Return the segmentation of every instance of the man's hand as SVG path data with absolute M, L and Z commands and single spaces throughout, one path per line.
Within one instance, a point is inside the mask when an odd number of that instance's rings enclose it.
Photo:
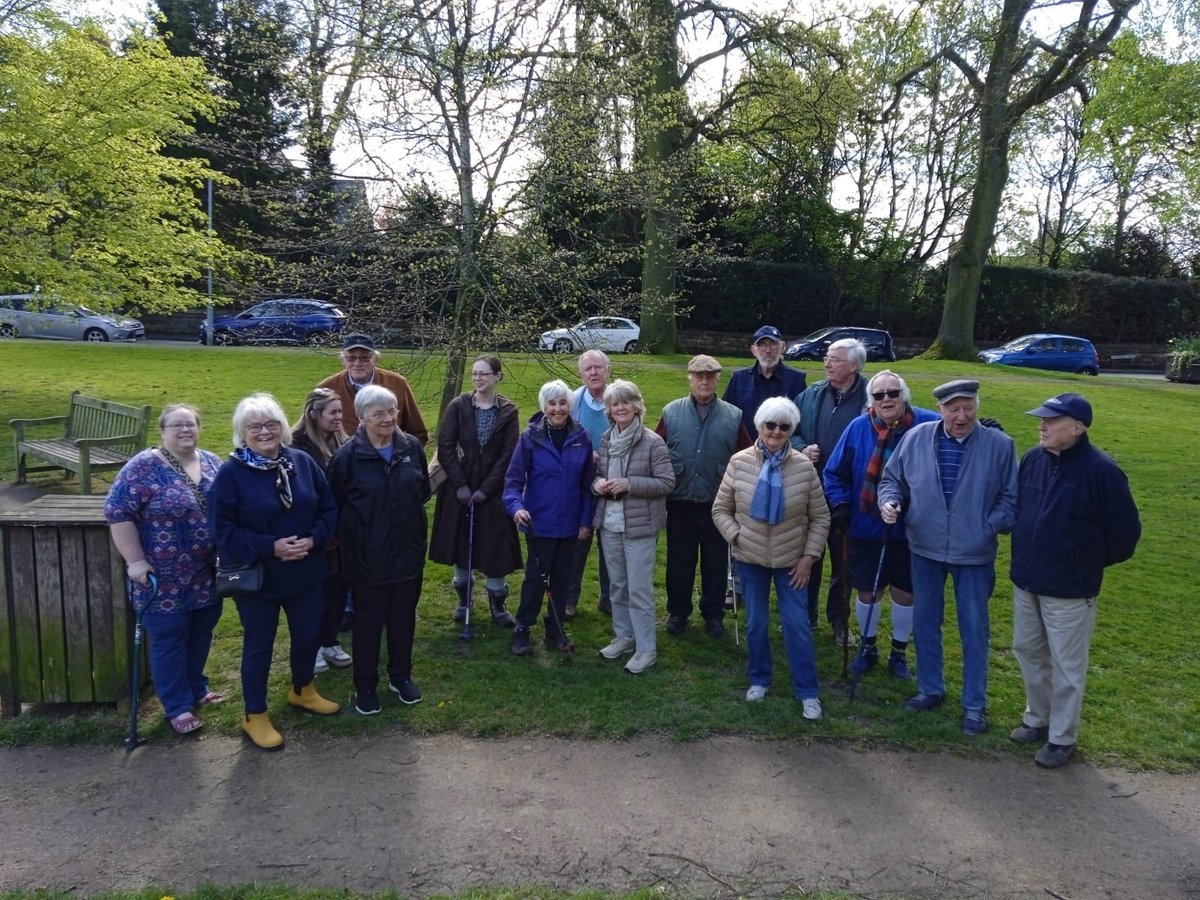
M 890 525 L 895 524 L 898 519 L 901 509 L 900 505 L 893 502 L 886 502 L 880 508 L 881 518 L 884 523 Z

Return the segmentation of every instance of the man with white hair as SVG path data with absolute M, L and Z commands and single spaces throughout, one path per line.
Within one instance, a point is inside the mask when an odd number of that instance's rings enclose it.
M 827 461 L 848 425 L 862 414 L 867 405 L 866 380 L 861 373 L 867 358 L 867 348 L 857 339 L 847 338 L 832 343 L 827 350 L 823 362 L 826 377 L 808 387 L 794 399 L 800 413 L 800 424 L 790 440 L 792 446 L 804 453 L 822 476 Z M 833 630 L 835 641 L 842 646 L 854 646 L 855 640 L 848 627 L 850 586 L 848 575 L 847 519 L 844 514 L 832 520 L 828 541 L 830 576 L 826 597 L 826 617 Z M 810 627 L 815 627 L 818 620 L 818 595 L 826 553 L 814 564 L 809 611 Z
M 941 420 L 915 426 L 886 464 L 877 496 L 882 522 L 894 526 L 904 511 L 911 556 L 918 693 L 905 703 L 911 711 L 929 711 L 944 703 L 946 688 L 943 673 L 942 627 L 946 578 L 953 579 L 957 619 L 963 647 L 962 732 L 972 736 L 986 732 L 986 702 L 990 629 L 988 603 L 994 587 L 999 534 L 1011 532 L 1015 519 L 1017 492 L 1017 465 L 1013 441 L 1000 430 L 979 424 L 979 382 L 960 378 L 933 389 Z
M 595 461 L 598 457 L 602 435 L 610 428 L 603 398 L 611 376 L 612 368 L 610 359 L 602 350 L 592 349 L 581 354 L 578 360 L 578 367 L 582 385 L 572 393 L 570 414 L 573 420 L 585 427 L 591 442 Z M 566 596 L 565 615 L 569 620 L 575 617 L 582 590 L 582 584 L 593 542 L 590 536 L 579 541 Z M 596 539 L 597 569 L 600 591 L 598 611 L 611 616 L 610 584 L 601 542 Z
M 891 649 L 887 665 L 890 674 L 902 680 L 912 677 L 905 656 L 912 629 L 913 601 L 910 555 L 902 518 L 890 526 L 884 526 L 877 507 L 877 492 L 884 468 L 906 434 L 916 425 L 939 420 L 935 412 L 910 405 L 910 390 L 902 377 L 886 368 L 872 377 L 867 386 L 868 411 L 850 423 L 827 460 L 822 481 L 833 520 L 848 523 L 848 581 L 857 591 L 856 613 L 863 644 L 853 666 L 859 676 L 878 663 L 877 633 L 881 614 L 880 594 L 891 587 Z M 879 594 L 873 593 L 878 580 Z
M 371 336 L 355 333 L 344 337 L 341 358 L 344 370 L 322 380 L 316 387 L 333 390 L 342 402 L 342 428 L 351 437 L 358 428 L 359 420 L 355 412 L 354 398 L 360 389 L 372 383 L 386 388 L 396 396 L 399 411 L 397 423 L 401 430 L 416 437 L 423 446 L 428 442 L 428 432 L 408 380 L 398 373 L 377 367 L 379 355 Z

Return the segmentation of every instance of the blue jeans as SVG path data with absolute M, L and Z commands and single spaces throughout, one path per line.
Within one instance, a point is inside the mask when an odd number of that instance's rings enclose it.
M 808 589 L 791 587 L 789 569 L 783 568 L 773 569 L 737 560 L 736 565 L 740 579 L 747 620 L 748 670 L 750 685 L 771 686 L 773 677 L 769 630 L 769 598 L 771 582 L 774 581 L 794 694 L 797 699 L 813 699 L 819 697 L 814 646 L 808 618 Z
M 299 593 L 282 598 L 267 599 L 254 594 L 235 599 L 244 633 L 241 672 L 245 711 L 248 715 L 267 712 L 267 685 L 280 611 L 286 613 L 291 644 L 290 659 L 292 685 L 297 691 L 313 682 L 315 658 L 320 645 L 318 636 L 323 599 L 324 583 L 320 581 Z
M 986 705 L 990 627 L 988 602 L 995 585 L 995 563 L 980 565 L 948 564 L 912 552 L 911 560 L 914 601 L 913 632 L 917 661 L 917 688 L 920 693 L 945 696 L 946 688 L 943 673 L 942 627 L 944 619 L 945 585 L 948 575 L 953 581 L 958 626 L 962 645 L 963 668 L 962 707 L 967 712 L 984 712 Z
M 169 720 L 194 709 L 208 692 L 208 680 L 204 671 L 211 647 L 213 631 L 221 615 L 222 603 L 218 602 L 192 611 L 164 613 L 146 612 L 142 620 L 148 637 L 148 652 L 151 673 L 157 695 Z

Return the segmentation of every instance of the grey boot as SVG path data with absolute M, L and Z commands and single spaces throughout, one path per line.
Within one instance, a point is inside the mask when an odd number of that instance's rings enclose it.
M 464 623 L 466 619 L 466 615 L 468 602 L 468 581 L 461 582 L 453 582 L 453 587 L 458 596 L 458 605 L 455 610 L 453 616 L 453 621 L 457 623 Z
M 508 590 L 507 586 L 499 591 L 487 590 L 490 609 L 493 624 L 503 628 L 512 628 L 515 624 L 515 620 L 511 614 L 506 611 L 505 606 Z

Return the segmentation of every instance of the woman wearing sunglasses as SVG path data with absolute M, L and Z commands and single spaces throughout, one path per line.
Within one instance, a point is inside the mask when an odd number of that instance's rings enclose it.
M 789 398 L 768 398 L 757 410 L 754 420 L 758 436 L 753 446 L 732 456 L 714 501 L 713 521 L 729 543 L 740 578 L 746 610 L 750 686 L 746 694 L 746 701 L 763 701 L 773 680 L 769 632 L 769 592 L 774 581 L 794 695 L 802 704 L 803 718 L 816 721 L 821 715 L 813 640 L 808 614 L 810 576 L 814 563 L 823 551 L 830 527 L 830 515 L 815 467 L 809 459 L 790 445 L 789 438 L 799 422 L 799 411 Z
M 849 571 L 851 584 L 857 592 L 856 614 L 864 646 L 852 665 L 859 676 L 878 663 L 877 633 L 880 610 L 871 606 L 879 599 L 873 592 L 878 571 L 880 587 L 890 586 L 893 604 L 891 611 L 892 641 L 887 670 L 896 678 L 905 679 L 912 677 L 905 655 L 912 628 L 913 600 L 909 552 L 902 517 L 888 529 L 878 513 L 876 493 L 885 465 L 906 433 L 916 424 L 940 419 L 936 412 L 911 406 L 909 388 L 900 376 L 886 369 L 872 377 L 867 387 L 868 411 L 849 424 L 827 461 L 823 476 L 825 493 L 834 519 L 843 518 L 849 522 Z M 883 568 L 878 567 L 882 553 Z

